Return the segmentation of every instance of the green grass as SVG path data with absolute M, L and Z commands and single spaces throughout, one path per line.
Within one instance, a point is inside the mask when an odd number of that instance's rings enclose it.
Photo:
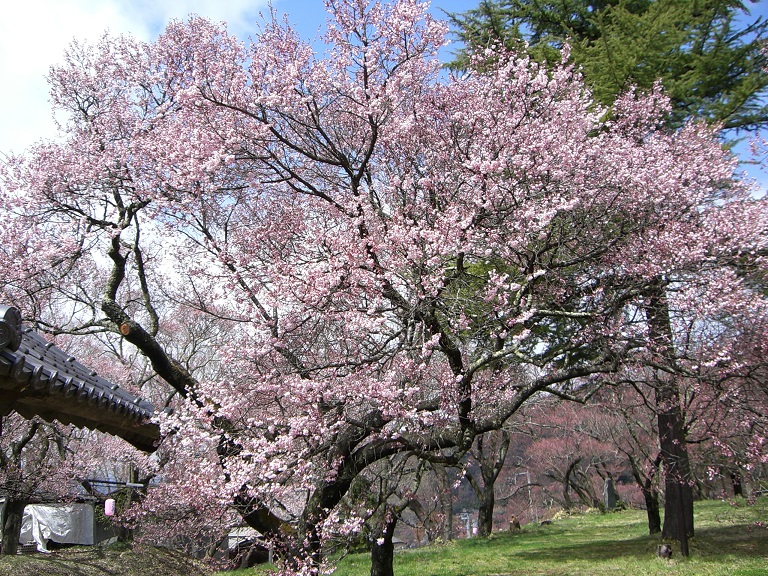
M 487 539 L 461 540 L 420 549 L 396 552 L 394 568 L 395 576 L 484 576 L 535 575 L 548 576 L 661 575 L 764 576 L 768 574 L 768 529 L 755 524 L 758 520 L 768 523 L 768 499 L 763 499 L 753 506 L 746 506 L 743 501 L 735 508 L 725 503 L 714 501 L 696 503 L 696 536 L 690 540 L 690 558 L 680 557 L 678 542 L 673 542 L 674 556 L 670 561 L 656 558 L 656 548 L 660 541 L 659 537 L 647 535 L 647 521 L 644 511 L 627 511 L 609 514 L 586 514 L 559 520 L 549 526 L 525 526 L 519 534 L 497 534 Z M 368 554 L 352 554 L 339 563 L 335 576 L 368 576 L 370 569 Z M 265 574 L 262 568 L 233 572 L 238 576 Z
M 679 576 L 768 576 L 768 528 L 759 526 L 756 522 L 768 523 L 768 497 L 753 506 L 746 506 L 742 500 L 737 508 L 715 501 L 696 503 L 696 537 L 690 541 L 691 555 L 687 560 L 680 557 L 678 544 L 674 542 L 675 554 L 671 561 L 661 560 L 654 555 L 660 538 L 648 536 L 645 513 L 641 511 L 628 511 L 610 514 L 586 514 L 555 521 L 551 526 L 524 526 L 522 532 L 513 534 L 497 534 L 487 539 L 461 540 L 420 549 L 396 552 L 394 573 L 398 576 L 507 576 L 518 575 L 563 576 L 650 575 Z M 0 557 L 0 576 L 204 576 L 212 574 L 206 567 L 178 552 L 156 548 L 120 545 L 108 547 L 77 547 L 42 555 Z M 371 562 L 367 553 L 346 556 L 339 564 L 336 576 L 368 576 Z M 268 568 L 219 573 L 222 576 L 264 576 Z

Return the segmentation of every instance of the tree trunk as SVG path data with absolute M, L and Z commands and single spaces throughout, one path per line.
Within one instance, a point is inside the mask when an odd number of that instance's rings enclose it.
M 642 490 L 646 506 L 648 522 L 649 534 L 653 535 L 661 532 L 660 506 L 659 505 L 658 494 L 654 489 Z
M 565 512 L 570 512 L 573 506 L 570 494 L 572 484 L 571 477 L 582 458 L 583 457 L 578 457 L 569 464 L 562 481 L 563 485 L 563 505 Z
M 489 485 L 485 484 L 481 493 L 479 494 L 478 529 L 477 535 L 480 537 L 487 537 L 491 535 L 493 526 L 493 518 L 495 502 L 494 488 L 493 484 Z
M 693 496 L 690 465 L 686 443 L 684 420 L 681 408 L 679 386 L 673 374 L 659 367 L 655 368 L 655 396 L 662 463 L 665 476 L 665 512 L 662 538 L 680 540 L 683 551 L 687 550 L 687 539 L 694 534 L 693 505 Z M 671 369 L 674 356 L 673 336 L 670 322 L 668 305 L 662 285 L 658 285 L 651 290 L 648 300 L 647 313 L 650 340 L 659 365 L 669 365 Z
M 306 564 L 301 568 L 312 574 L 319 574 L 323 558 L 323 549 L 322 526 L 331 510 L 335 507 L 347 492 L 349 488 L 354 475 L 347 476 L 340 473 L 337 478 L 328 480 L 319 485 L 306 503 L 305 508 L 299 520 L 295 537 L 290 539 L 290 544 L 286 562 L 293 567 L 299 567 L 299 563 Z
M 597 496 L 589 485 L 589 479 L 584 473 L 577 469 L 570 476 L 569 482 L 571 487 L 583 505 L 590 508 L 595 508 L 604 511 L 604 505 L 600 498 Z
M 659 454 L 654 462 L 653 471 L 649 475 L 644 474 L 637 462 L 630 455 L 629 460 L 633 476 L 643 495 L 646 507 L 649 531 L 651 535 L 661 532 L 661 525 L 659 499 L 659 494 L 654 485 L 655 470 L 658 470 L 661 460 L 661 454 Z
M 18 551 L 20 535 L 24 510 L 28 503 L 28 499 L 17 499 L 7 495 L 2 515 L 2 540 L 0 553 L 4 555 L 15 555 Z
M 393 541 L 394 531 L 398 521 L 398 515 L 389 509 L 385 515 L 380 538 L 371 540 L 371 576 L 394 576 L 393 569 L 394 546 Z
M 128 543 L 133 541 L 134 532 L 132 528 L 126 526 L 121 523 L 118 529 L 118 533 L 117 537 L 119 542 Z M 128 510 L 131 506 L 133 502 L 133 492 L 134 488 L 126 486 L 124 489 L 125 499 L 121 506 L 121 510 Z M 134 484 L 138 484 L 138 471 L 133 464 L 129 464 L 127 472 L 127 482 Z
M 319 515 L 313 514 L 307 518 L 300 520 L 300 528 L 289 552 L 286 562 L 293 568 L 300 568 L 314 575 L 318 574 L 323 560 L 322 547 L 321 524 L 325 517 Z M 301 566 L 302 561 L 306 566 Z
M 489 432 L 478 437 L 476 443 L 476 450 L 472 454 L 480 466 L 482 485 L 470 473 L 467 477 L 479 501 L 478 522 L 478 536 L 485 537 L 492 535 L 495 498 L 494 490 L 496 481 L 503 467 L 510 444 L 510 434 L 504 430 L 498 430 L 493 432 Z
M 729 471 L 733 493 L 735 497 L 743 497 L 744 495 L 743 486 L 741 480 L 741 475 L 737 472 L 733 471 Z
M 670 394 L 670 390 L 658 389 L 657 394 L 657 404 L 660 408 L 658 419 L 661 452 L 665 476 L 665 516 L 662 537 L 682 541 L 686 537 L 693 536 L 693 496 L 689 461 L 686 447 L 678 394 Z
M 451 483 L 445 466 L 438 464 L 434 464 L 433 468 L 435 472 L 438 486 L 438 496 L 443 516 L 442 535 L 442 541 L 447 542 L 453 540 L 453 500 L 451 488 Z

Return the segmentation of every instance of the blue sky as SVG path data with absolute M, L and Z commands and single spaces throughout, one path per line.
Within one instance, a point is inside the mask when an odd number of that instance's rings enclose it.
M 0 76 L 3 80 L 3 88 L 0 92 L 0 153 L 19 152 L 42 137 L 51 137 L 55 135 L 48 99 L 48 91 L 45 76 L 50 66 L 61 61 L 63 52 L 72 39 L 95 41 L 107 30 L 112 34 L 129 34 L 142 40 L 153 40 L 170 19 L 183 19 L 192 13 L 227 22 L 231 32 L 242 39 L 255 31 L 260 12 L 268 12 L 268 0 L 17 0 L 3 5 L 0 20 Z M 312 40 L 323 25 L 326 17 L 323 0 L 273 0 L 272 4 L 278 13 L 286 14 L 304 39 Z M 442 11 L 459 12 L 476 7 L 480 0 L 432 0 L 431 12 L 442 17 Z M 762 0 L 749 6 L 753 16 L 762 15 L 768 18 L 768 0 Z
M 95 41 L 107 30 L 112 34 L 129 34 L 141 40 L 153 40 L 171 19 L 184 19 L 192 13 L 228 23 L 231 32 L 241 38 L 247 38 L 256 28 L 260 12 L 268 12 L 268 0 L 18 0 L 4 3 L 0 18 L 0 77 L 4 86 L 0 93 L 0 153 L 19 152 L 42 137 L 51 137 L 55 134 L 48 99 L 48 89 L 44 78 L 50 66 L 61 61 L 64 50 L 73 39 Z M 326 20 L 323 0 L 272 0 L 277 13 L 286 14 L 302 36 L 309 40 L 313 39 Z M 441 8 L 450 11 L 463 11 L 475 7 L 479 0 L 433 0 L 431 10 L 438 15 Z

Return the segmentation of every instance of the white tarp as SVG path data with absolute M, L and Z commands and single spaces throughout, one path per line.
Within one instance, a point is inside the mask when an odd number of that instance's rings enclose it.
M 65 544 L 94 545 L 94 509 L 92 504 L 36 504 L 26 506 L 23 518 L 20 543 L 35 541 L 40 552 L 47 552 L 47 541 L 52 540 L 58 543 Z

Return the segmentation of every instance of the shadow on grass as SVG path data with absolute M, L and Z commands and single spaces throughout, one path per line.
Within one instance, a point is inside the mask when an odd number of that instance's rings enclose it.
M 93 555 L 84 555 L 76 557 L 69 555 L 65 557 L 57 554 L 49 556 L 36 555 L 17 560 L 11 565 L 0 565 L 0 574 L 28 575 L 35 574 L 44 574 L 48 576 L 117 576 L 123 573 L 124 566 L 119 565 L 113 566 L 105 565 L 98 562 Z
M 651 554 L 655 553 L 656 547 L 659 541 L 650 537 L 644 537 L 630 540 L 593 540 L 587 543 L 580 542 L 569 545 L 559 545 L 551 548 L 521 549 L 516 551 L 513 549 L 507 553 L 511 557 L 517 557 L 527 560 L 545 560 L 550 563 L 569 562 L 575 560 L 596 561 L 632 557 L 639 559 L 646 559 Z
M 94 547 L 62 550 L 49 555 L 38 554 L 0 559 L 0 576 L 10 575 L 17 576 L 178 576 L 201 576 L 210 574 L 209 570 L 179 552 L 164 549 L 150 548 L 131 550 L 122 549 L 113 550 Z
M 576 560 L 596 562 L 624 559 L 646 560 L 656 554 L 657 545 L 662 542 L 659 536 L 642 536 L 637 538 L 623 539 L 612 539 L 608 538 L 570 544 L 559 543 L 550 547 L 542 548 L 511 547 L 506 550 L 508 557 L 516 557 L 530 561 L 545 560 L 550 563 L 565 563 Z M 697 530 L 696 536 L 689 541 L 691 557 L 709 558 L 724 557 L 733 554 L 745 557 L 762 558 L 768 557 L 768 529 L 749 525 L 724 525 L 715 527 L 708 527 Z M 565 530 L 556 535 L 559 542 L 567 539 L 569 530 Z M 673 548 L 679 555 L 679 544 L 673 541 Z M 525 544 L 536 544 L 534 539 L 526 540 Z M 547 536 L 540 533 L 535 536 Z
M 750 524 L 738 525 L 729 525 L 725 524 L 721 526 L 703 528 L 697 531 L 696 536 L 693 540 L 693 544 L 703 556 L 714 554 L 736 554 L 749 557 L 768 557 L 768 529 Z

